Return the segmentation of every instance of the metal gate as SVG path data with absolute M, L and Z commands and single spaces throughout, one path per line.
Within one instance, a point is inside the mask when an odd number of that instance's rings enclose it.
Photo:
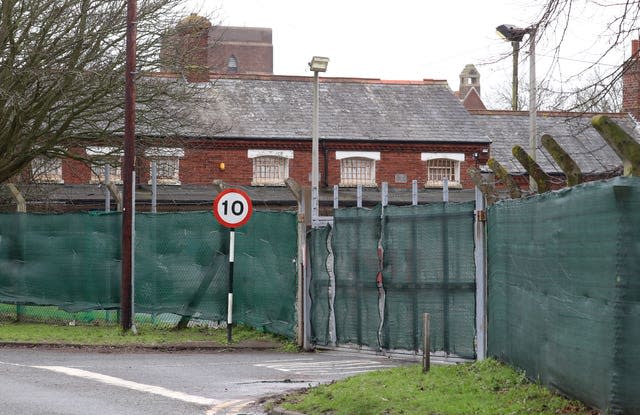
M 309 281 L 310 338 L 313 344 L 324 346 L 348 346 L 376 350 L 417 352 L 422 349 L 422 314 L 429 313 L 431 317 L 431 352 L 440 352 L 446 355 L 468 358 L 476 358 L 476 274 L 474 232 L 474 203 L 448 203 L 444 202 L 417 206 L 379 206 L 373 209 L 349 208 L 335 210 L 334 225 L 312 230 L 309 243 L 311 274 Z

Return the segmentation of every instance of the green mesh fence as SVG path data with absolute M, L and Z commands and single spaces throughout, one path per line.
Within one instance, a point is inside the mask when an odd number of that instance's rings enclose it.
M 61 319 L 118 321 L 115 312 L 94 310 L 114 310 L 119 307 L 121 263 L 120 259 L 121 215 L 117 213 L 107 214 L 71 213 L 60 215 L 26 214 L 0 214 L 0 304 L 0 316 L 15 310 L 16 316 L 47 321 Z M 212 322 L 225 321 L 228 284 L 228 231 L 217 223 L 210 212 L 191 212 L 187 213 L 136 214 L 134 300 L 137 321 L 177 323 L 182 315 Z M 234 321 L 290 337 L 295 336 L 296 268 L 297 243 L 295 214 L 284 212 L 255 212 L 249 223 L 236 231 L 236 255 L 234 271 Z
M 421 206 L 385 207 L 383 218 L 381 206 L 371 209 L 340 209 L 335 211 L 334 228 L 330 234 L 328 228 L 315 230 L 311 236 L 312 262 L 311 292 L 313 340 L 318 344 L 331 344 L 332 317 L 335 319 L 335 339 L 338 344 L 356 344 L 376 349 L 417 350 L 422 348 L 422 314 L 431 314 L 431 351 L 442 351 L 462 357 L 475 357 L 475 269 L 474 262 L 473 203 L 442 203 Z M 330 297 L 335 285 L 335 301 Z M 327 249 L 327 237 L 331 242 Z M 335 283 L 330 280 L 333 274 Z
M 640 360 L 638 356 L 640 341 L 640 220 L 640 178 L 618 178 L 610 181 L 589 183 L 580 186 L 528 199 L 500 202 L 488 210 L 489 350 L 491 354 L 526 370 L 528 375 L 610 413 L 640 414 Z
M 309 248 L 311 260 L 311 275 L 309 293 L 311 301 L 310 307 L 311 323 L 311 340 L 314 344 L 325 345 L 330 345 L 335 342 L 331 335 L 332 325 L 331 320 L 332 316 L 333 288 L 330 272 L 332 272 L 333 256 L 330 257 L 331 231 L 331 227 L 327 226 L 325 228 L 313 229 L 309 239 Z M 331 265 L 327 266 L 328 260 Z
M 429 313 L 431 321 L 431 351 L 442 351 L 459 356 L 473 358 L 475 354 L 474 342 L 475 334 L 475 273 L 474 250 L 474 203 L 443 203 L 422 206 L 390 207 L 385 208 L 384 252 L 385 266 L 383 272 L 387 306 L 385 316 L 385 347 L 393 349 L 406 348 L 417 350 L 422 347 L 422 313 Z

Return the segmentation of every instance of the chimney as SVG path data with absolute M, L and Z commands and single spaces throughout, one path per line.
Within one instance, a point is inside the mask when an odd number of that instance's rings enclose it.
M 460 74 L 459 96 L 462 101 L 473 87 L 476 91 L 479 96 L 480 94 L 480 75 L 476 68 L 473 64 L 467 64 L 463 70 Z
M 638 121 L 640 121 L 640 64 L 638 59 L 640 50 L 640 40 L 634 38 L 631 45 L 632 53 L 630 58 L 624 63 L 623 74 L 623 97 L 622 108 L 623 112 L 629 113 Z

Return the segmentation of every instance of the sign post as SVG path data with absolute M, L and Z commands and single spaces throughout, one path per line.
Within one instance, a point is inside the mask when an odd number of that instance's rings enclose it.
M 232 338 L 232 328 L 233 320 L 232 316 L 233 306 L 233 275 L 235 258 L 235 228 L 241 227 L 247 223 L 251 216 L 253 211 L 251 200 L 245 191 L 231 188 L 224 190 L 218 194 L 213 203 L 213 213 L 219 223 L 229 229 L 229 268 L 228 291 L 227 337 L 227 342 L 231 344 Z

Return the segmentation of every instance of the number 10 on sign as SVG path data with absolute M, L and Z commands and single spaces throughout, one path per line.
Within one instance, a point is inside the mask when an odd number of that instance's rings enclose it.
M 235 251 L 235 228 L 242 226 L 247 223 L 252 214 L 252 204 L 250 198 L 244 191 L 237 189 L 226 189 L 218 194 L 213 203 L 213 213 L 219 223 L 229 229 L 229 271 L 228 294 L 227 338 L 229 344 L 232 340 L 232 327 L 233 321 L 232 317 L 233 305 L 233 275 Z

